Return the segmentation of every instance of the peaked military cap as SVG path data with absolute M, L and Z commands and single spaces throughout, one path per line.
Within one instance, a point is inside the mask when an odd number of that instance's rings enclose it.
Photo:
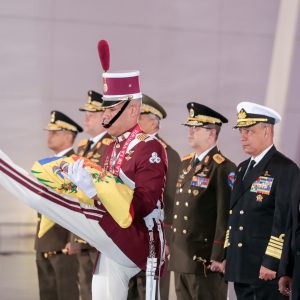
M 274 110 L 265 106 L 260 105 L 252 102 L 240 102 L 237 106 L 237 124 L 233 127 L 236 128 L 249 127 L 254 125 L 258 123 L 265 123 L 272 124 L 279 123 L 281 120 L 281 116 Z
M 57 111 L 51 111 L 51 118 L 50 122 L 47 127 L 46 130 L 51 131 L 55 131 L 66 130 L 78 133 L 83 131 L 82 127 L 75 122 L 70 118 L 61 112 Z
M 104 109 L 102 106 L 103 100 L 102 98 L 102 94 L 96 92 L 92 90 L 88 91 L 88 102 L 84 104 L 85 105 L 81 108 L 78 109 L 81 111 L 87 111 L 91 112 L 104 111 Z
M 182 125 L 191 126 L 197 126 L 199 127 L 204 126 L 209 124 L 213 124 L 221 126 L 223 123 L 227 123 L 228 122 L 227 118 L 222 115 L 214 110 L 202 104 L 200 104 L 195 102 L 191 102 L 187 104 L 187 107 L 189 114 L 188 120 Z
M 151 113 L 155 115 L 160 119 L 162 119 L 166 118 L 167 114 L 164 108 L 157 102 L 152 98 L 144 94 L 142 96 L 142 101 L 141 114 L 147 114 Z

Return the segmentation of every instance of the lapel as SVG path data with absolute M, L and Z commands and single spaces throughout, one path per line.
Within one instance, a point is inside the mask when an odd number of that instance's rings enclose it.
M 237 178 L 234 184 L 231 201 L 231 208 L 233 207 L 238 200 L 242 197 L 245 192 L 247 192 L 255 180 L 260 176 L 264 174 L 267 166 L 270 160 L 277 151 L 274 145 L 267 153 L 263 158 L 253 169 L 248 172 L 243 181 L 243 176 L 247 168 L 250 161 L 250 158 L 242 163 L 239 168 L 240 170 L 238 173 Z
M 216 146 L 208 152 L 208 154 L 199 162 L 195 165 L 193 167 L 193 163 L 195 156 L 192 158 L 191 159 L 187 168 L 191 168 L 187 175 L 185 177 L 182 182 L 182 186 L 183 185 L 188 182 L 190 183 L 193 176 L 202 172 L 206 170 L 207 168 L 207 171 L 210 170 L 210 164 L 212 160 L 214 154 L 219 153 L 217 146 Z

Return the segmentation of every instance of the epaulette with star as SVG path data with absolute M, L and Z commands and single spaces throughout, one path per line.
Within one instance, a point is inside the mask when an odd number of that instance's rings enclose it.
M 214 161 L 218 164 L 220 164 L 224 162 L 225 160 L 225 158 L 220 154 L 215 154 L 213 157 Z
M 109 138 L 105 138 L 102 140 L 102 144 L 107 145 L 107 146 L 111 144 L 113 141 L 113 139 Z
M 194 157 L 194 153 L 193 152 L 189 154 L 184 156 L 184 157 L 181 158 L 181 161 L 184 161 L 190 159 Z
M 80 141 L 78 145 L 78 147 L 80 147 L 84 146 L 88 143 L 88 139 L 84 139 Z

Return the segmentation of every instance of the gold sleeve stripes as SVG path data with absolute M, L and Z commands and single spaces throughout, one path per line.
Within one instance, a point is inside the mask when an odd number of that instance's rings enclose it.
M 224 246 L 224 248 L 226 248 L 230 245 L 229 241 L 229 237 L 230 231 L 229 228 L 226 232 Z
M 271 236 L 265 254 L 275 258 L 280 259 L 281 257 L 283 247 L 284 239 L 284 234 L 282 234 L 278 236 L 280 237 Z

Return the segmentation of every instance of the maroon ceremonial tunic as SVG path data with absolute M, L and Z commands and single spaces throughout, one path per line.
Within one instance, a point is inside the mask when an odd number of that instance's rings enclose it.
M 123 229 L 118 225 L 108 213 L 105 214 L 99 223 L 103 229 L 128 258 L 129 258 L 141 269 L 146 270 L 146 261 L 149 254 L 149 233 L 145 223 L 144 218 L 154 210 L 159 202 L 161 203 L 161 208 L 163 208 L 162 194 L 164 189 L 167 166 L 167 160 L 165 150 L 159 141 L 143 133 L 138 133 L 132 143 L 133 147 L 128 147 L 120 168 L 119 177 L 130 186 L 134 189 L 133 202 L 133 207 L 134 215 L 133 222 L 130 227 Z M 102 166 L 108 170 L 111 170 L 112 161 L 112 157 L 116 158 L 123 147 L 130 132 L 128 132 L 117 138 L 116 141 L 108 146 L 102 160 Z M 161 247 L 157 228 L 155 224 L 153 232 L 154 236 L 156 256 L 159 263 Z M 101 205 L 102 210 L 106 208 Z

